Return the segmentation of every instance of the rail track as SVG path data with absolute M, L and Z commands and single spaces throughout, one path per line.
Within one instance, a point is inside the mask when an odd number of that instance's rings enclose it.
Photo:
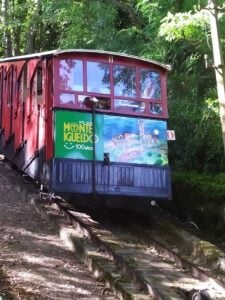
M 145 215 L 141 220 L 128 212 L 116 211 L 104 214 L 79 211 L 70 204 L 61 198 L 39 192 L 38 188 L 31 182 L 23 178 L 16 183 L 16 188 L 34 205 L 36 209 L 44 218 L 58 226 L 60 236 L 67 243 L 68 247 L 78 255 L 82 261 L 88 264 L 94 275 L 107 283 L 107 287 L 102 294 L 107 293 L 107 289 L 111 290 L 117 295 L 118 299 L 133 299 L 137 300 L 154 299 L 190 299 L 194 300 L 205 299 L 217 300 L 225 299 L 225 284 L 223 270 L 219 270 L 218 274 L 212 272 L 212 268 L 203 264 L 201 258 L 196 264 L 191 255 L 191 240 L 186 232 L 167 228 L 171 225 L 163 224 L 162 220 L 158 220 L 154 217 L 149 219 Z M 197 241 L 193 236 L 192 240 Z
M 89 215 L 83 212 L 79 212 L 75 210 L 61 199 L 54 199 L 53 209 L 62 213 L 69 219 L 72 229 L 65 228 L 61 228 L 61 236 L 71 244 L 71 248 L 79 254 L 87 263 L 91 264 L 96 275 L 108 281 L 109 285 L 117 294 L 119 298 L 124 299 L 225 299 L 225 291 L 223 283 L 216 279 L 193 263 L 182 257 L 177 251 L 171 250 L 172 246 L 168 247 L 157 239 L 157 233 L 137 225 L 135 220 L 130 219 L 125 216 L 120 215 L 119 219 L 123 219 L 122 226 L 118 219 L 118 213 L 114 221 L 110 220 L 106 217 L 97 221 Z M 178 247 L 174 243 L 173 248 Z

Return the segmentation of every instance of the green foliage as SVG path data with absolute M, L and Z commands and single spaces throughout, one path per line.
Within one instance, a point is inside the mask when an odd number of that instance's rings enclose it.
M 171 116 L 170 125 L 176 132 L 176 141 L 169 145 L 171 163 L 175 167 L 181 167 L 185 169 L 194 169 L 203 172 L 212 172 L 225 171 L 225 163 L 221 129 L 218 113 L 218 101 L 210 99 L 207 100 L 200 108 L 198 103 L 191 103 L 187 101 L 179 104 L 177 108 L 177 101 L 174 101 L 174 106 L 171 108 L 173 112 Z
M 5 24 L 0 27 L 0 33 L 5 31 L 7 29 L 9 30 L 13 48 L 11 52 L 15 55 L 23 54 L 27 52 L 35 52 L 47 50 L 52 49 L 57 43 L 58 34 L 56 34 L 58 25 L 55 22 L 53 17 L 54 13 L 54 0 L 7 0 L 8 6 L 8 12 L 7 10 L 8 17 Z M 2 43 L 2 47 L 0 47 L 2 53 L 4 53 Z
M 116 11 L 111 7 L 105 4 L 98 1 L 92 1 L 87 3 L 86 1 L 76 1 L 71 8 L 70 1 L 67 1 L 64 5 L 63 9 L 57 11 L 56 17 L 58 20 L 61 27 L 60 46 L 62 48 L 92 48 L 103 49 L 105 42 L 109 42 L 113 38 L 114 34 L 113 25 L 115 21 Z
M 177 171 L 173 173 L 173 180 L 174 188 L 178 189 L 179 186 L 182 186 L 182 190 L 189 191 L 188 198 L 193 200 L 198 198 L 198 205 L 203 203 L 212 201 L 218 205 L 225 204 L 224 200 L 225 198 L 225 184 L 224 186 L 225 178 L 225 173 L 220 173 L 211 175 L 209 174 L 201 174 L 193 171 L 185 172 L 181 171 Z
M 175 213 L 187 221 L 194 221 L 204 233 L 210 232 L 210 234 L 215 235 L 221 238 L 224 238 L 225 221 L 224 222 L 225 202 L 224 203 L 225 195 L 225 174 L 221 173 L 214 175 L 198 174 L 200 173 L 192 172 L 177 171 L 173 173 L 173 202 L 170 207 L 171 212 Z
M 199 39 L 204 33 L 208 26 L 209 20 L 208 14 L 205 13 L 205 11 L 200 11 L 196 12 L 188 11 L 190 12 L 172 14 L 169 11 L 166 17 L 162 19 L 162 23 L 160 27 L 159 36 L 165 36 L 165 39 L 170 42 L 183 39 L 188 40 Z

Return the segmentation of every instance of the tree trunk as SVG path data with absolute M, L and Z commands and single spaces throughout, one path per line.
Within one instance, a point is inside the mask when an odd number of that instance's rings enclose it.
M 225 150 L 225 68 L 224 63 L 221 46 L 220 39 L 220 34 L 218 26 L 218 11 L 217 0 L 209 0 L 208 3 L 208 8 L 210 12 L 210 16 L 211 34 L 213 50 L 214 64 L 215 73 L 216 77 L 217 89 L 218 98 L 219 102 L 220 114 L 220 118 L 222 130 L 222 134 L 224 147 L 224 152 Z
M 41 22 L 39 22 L 40 16 L 42 12 L 42 9 L 41 0 L 37 0 L 36 3 L 36 7 L 34 13 L 30 22 L 29 31 L 27 34 L 27 40 L 26 44 L 25 53 L 31 53 L 40 51 L 40 44 L 38 36 L 39 35 L 41 34 Z
M 13 53 L 12 48 L 12 42 L 9 28 L 8 23 L 8 10 L 9 4 L 8 0 L 2 0 L 1 15 L 1 19 L 3 26 L 4 29 L 3 33 L 2 44 L 4 51 L 4 56 L 7 57 L 12 56 Z

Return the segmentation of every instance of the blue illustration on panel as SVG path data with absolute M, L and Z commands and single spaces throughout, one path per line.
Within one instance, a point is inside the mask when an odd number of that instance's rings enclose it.
M 167 125 L 165 121 L 157 120 L 152 120 L 140 118 L 113 116 L 104 115 L 104 152 L 109 153 L 110 157 L 110 161 L 117 162 L 123 162 L 140 164 L 161 165 L 168 165 L 167 146 L 167 138 L 166 133 L 167 129 Z

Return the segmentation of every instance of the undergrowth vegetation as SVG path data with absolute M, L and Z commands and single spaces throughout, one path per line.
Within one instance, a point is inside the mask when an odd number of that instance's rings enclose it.
M 213 236 L 222 240 L 225 238 L 225 173 L 221 173 L 212 175 L 205 174 L 201 174 L 192 171 L 188 172 L 177 171 L 172 174 L 172 187 L 173 199 L 168 209 L 174 214 L 175 214 L 185 221 L 193 221 L 199 228 L 202 231 L 206 234 Z

